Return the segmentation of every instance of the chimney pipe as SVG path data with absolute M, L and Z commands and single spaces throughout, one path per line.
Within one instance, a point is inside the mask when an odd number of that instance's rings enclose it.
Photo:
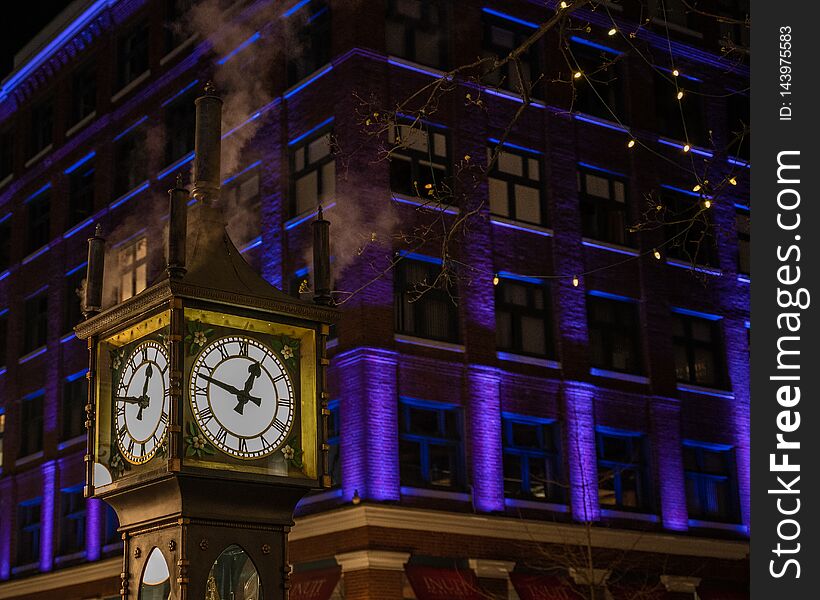
M 215 95 L 214 84 L 209 81 L 204 88 L 205 95 L 201 96 L 195 100 L 196 108 L 195 155 L 193 170 L 194 176 L 194 186 L 191 195 L 198 200 L 217 200 L 220 187 L 221 127 L 222 99 Z
M 175 187 L 169 190 L 169 217 L 167 265 L 166 270 L 170 278 L 175 279 L 181 278 L 185 274 L 187 226 L 187 205 L 189 196 L 188 191 L 182 186 L 182 174 L 178 173 Z
M 105 239 L 101 237 L 101 225 L 97 223 L 94 236 L 88 239 L 88 248 L 86 280 L 83 304 L 83 315 L 88 318 L 100 312 L 102 304 L 103 279 L 105 255 Z
M 319 206 L 316 220 L 312 223 L 313 235 L 314 289 L 315 287 L 314 303 L 321 305 L 329 306 L 333 303 L 330 294 L 330 259 L 329 232 L 330 222 L 324 219 L 322 207 Z

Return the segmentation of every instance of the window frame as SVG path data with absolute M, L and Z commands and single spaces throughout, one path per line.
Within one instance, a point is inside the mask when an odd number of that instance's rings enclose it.
M 16 565 L 23 566 L 39 562 L 41 545 L 42 511 L 42 497 L 36 497 L 17 503 L 17 523 Z M 24 515 L 28 517 L 24 519 Z
M 710 210 L 701 210 L 700 203 L 705 199 L 666 187 L 661 190 L 660 195 L 661 217 L 664 224 L 663 229 L 667 242 L 664 247 L 669 258 L 710 267 L 719 267 L 717 240 L 713 234 L 714 228 L 713 217 Z M 689 234 L 681 233 L 688 228 Z M 702 236 L 705 242 L 698 242 Z
M 631 298 L 622 298 L 590 290 L 587 295 L 587 321 L 590 349 L 590 365 L 594 368 L 610 371 L 635 375 L 644 375 L 646 368 L 643 352 L 644 344 L 639 301 Z M 631 347 L 632 353 L 638 363 L 637 368 L 633 370 L 616 367 L 613 359 L 618 342 L 615 336 L 620 335 L 624 337 Z M 593 320 L 592 304 L 608 305 L 616 308 L 613 322 Z M 603 344 L 601 351 L 601 357 L 609 357 L 606 362 L 596 362 L 593 340 L 593 331 L 598 333 Z M 618 310 L 621 307 L 629 307 L 630 317 L 633 321 L 632 326 L 624 321 L 625 311 Z
M 72 555 L 84 551 L 85 547 L 85 536 L 87 524 L 86 503 L 83 494 L 83 484 L 60 489 L 60 527 L 59 552 L 60 556 Z M 73 507 L 67 501 L 67 495 L 79 496 L 79 504 L 81 508 L 69 512 L 68 509 Z M 71 531 L 67 525 L 72 524 L 79 529 Z M 69 533 L 73 533 L 75 538 L 71 541 Z
M 598 477 L 599 505 L 602 509 L 637 512 L 650 512 L 654 509 L 652 501 L 652 483 L 650 477 L 650 454 L 648 446 L 648 437 L 645 433 L 619 430 L 602 427 L 596 427 L 596 460 Z M 607 437 L 629 442 L 630 454 L 637 448 L 639 462 L 625 462 L 606 458 L 604 454 L 605 448 L 603 440 Z M 631 506 L 624 504 L 623 493 L 623 471 L 634 470 L 636 483 L 636 506 Z M 615 502 L 611 504 L 600 502 L 600 494 L 601 484 L 604 480 L 601 474 L 602 467 L 612 471 Z
M 64 378 L 62 382 L 60 415 L 61 419 L 61 441 L 66 441 L 78 438 L 85 434 L 85 407 L 88 401 L 88 381 L 86 375 L 87 369 Z M 70 425 L 79 425 L 76 431 Z
M 426 290 L 422 296 L 414 300 L 409 297 L 412 293 L 412 286 L 420 282 L 411 283 L 407 281 L 406 269 L 408 264 L 419 266 L 423 265 L 430 275 L 441 267 L 433 263 L 413 258 L 403 258 L 396 266 L 394 270 L 394 305 L 395 319 L 394 324 L 396 333 L 451 343 L 460 343 L 461 337 L 458 308 L 452 301 L 449 294 L 443 290 L 435 288 Z M 427 303 L 435 300 L 446 303 L 448 310 L 447 318 L 448 332 L 446 336 L 433 336 L 426 330 L 426 311 Z M 412 319 L 413 327 L 406 327 L 405 323 L 408 318 Z M 408 310 L 413 312 L 410 318 L 407 314 Z
M 404 397 L 399 398 L 399 446 L 404 442 L 419 444 L 420 479 L 410 479 L 405 469 L 401 468 L 402 461 L 400 461 L 400 478 L 402 486 L 432 489 L 455 490 L 463 489 L 466 481 L 464 447 L 463 417 L 459 406 L 444 403 L 423 401 Z M 431 482 L 431 463 L 430 450 L 431 446 L 440 446 L 448 449 L 451 453 L 453 471 L 450 485 L 437 485 Z M 438 435 L 415 433 L 410 432 L 411 410 L 420 410 L 436 412 Z M 447 414 L 451 414 L 457 438 L 447 438 Z
M 202 92 L 195 88 L 174 99 L 163 106 L 163 119 L 165 127 L 165 136 L 163 153 L 165 164 L 170 165 L 193 151 L 195 146 L 196 118 L 195 98 Z
M 49 332 L 49 325 L 48 321 L 49 309 L 48 289 L 43 289 L 25 299 L 24 308 L 24 321 L 23 350 L 22 355 L 27 355 L 47 345 Z M 35 301 L 40 304 L 34 305 Z
M 706 134 L 707 116 L 700 82 L 692 78 L 674 77 L 669 70 L 664 69 L 662 74 L 658 69 L 653 72 L 654 101 L 657 132 L 662 136 L 695 145 L 703 145 L 706 141 Z M 676 93 L 680 90 L 684 92 L 684 96 L 680 100 L 676 100 Z
M 331 123 L 308 136 L 297 143 L 289 146 L 288 153 L 291 177 L 289 181 L 290 193 L 290 216 L 294 217 L 314 209 L 321 204 L 327 204 L 336 192 L 336 176 L 334 144 L 333 139 L 333 124 Z M 309 206 L 305 205 L 301 206 L 297 197 L 300 181 L 316 172 L 316 203 Z M 329 152 L 310 163 L 310 146 L 326 136 L 328 137 Z M 331 187 L 325 179 L 325 167 L 333 162 L 333 182 Z M 302 168 L 297 170 L 297 165 L 300 161 L 297 154 L 302 153 Z
M 751 239 L 750 208 L 742 208 L 736 205 L 735 213 L 736 229 L 737 234 L 738 254 L 737 269 L 739 274 L 749 276 L 751 275 Z M 741 224 L 745 219 L 745 224 Z
M 681 320 L 683 324 L 683 336 L 672 334 L 673 344 L 675 351 L 675 370 L 678 383 L 694 385 L 717 389 L 723 389 L 727 388 L 725 346 L 722 334 L 721 317 L 712 318 L 700 317 L 673 310 L 672 318 Z M 695 348 L 704 348 L 710 350 L 714 360 L 715 381 L 711 383 L 697 380 L 695 365 Z M 709 325 L 712 339 L 709 343 L 695 340 L 692 334 L 692 324 L 695 320 L 699 320 Z M 689 373 L 689 379 L 684 380 L 678 376 L 677 349 L 682 344 L 685 348 L 687 359 L 687 369 Z
M 494 57 L 498 59 L 504 59 L 532 35 L 534 29 L 518 25 L 508 20 L 482 12 L 482 38 L 481 43 L 482 57 Z M 539 97 L 538 91 L 541 86 L 539 81 L 543 72 L 543 65 L 541 59 L 541 45 L 539 41 L 519 57 L 520 62 L 528 67 L 529 73 L 524 75 L 528 93 L 533 96 Z M 516 85 L 518 81 L 517 70 L 512 62 L 509 62 L 491 73 L 485 73 L 482 78 L 483 83 L 513 92 L 521 95 L 521 90 Z M 507 47 L 493 42 L 493 28 L 501 29 L 511 34 L 513 39 L 513 47 Z
M 45 393 L 42 389 L 22 398 L 20 404 L 20 421 L 19 452 L 18 459 L 33 455 L 43 450 L 44 406 L 43 408 Z
M 502 452 L 505 456 L 509 454 L 520 458 L 521 491 L 516 494 L 509 491 L 507 483 L 508 479 L 506 465 L 504 465 L 505 497 L 527 499 L 553 503 L 565 503 L 567 496 L 564 487 L 563 462 L 560 427 L 555 419 L 543 419 L 505 413 L 502 417 Z M 546 471 L 553 473 L 553 480 L 545 482 L 545 496 L 541 498 L 533 494 L 530 479 L 530 460 L 545 460 Z M 513 427 L 515 423 L 538 428 L 538 448 L 527 446 L 519 446 L 515 444 Z M 551 439 L 554 444 L 554 448 L 547 448 L 545 432 L 546 427 L 552 429 Z
M 113 189 L 113 194 L 116 199 L 123 196 L 149 179 L 148 168 L 144 155 L 145 151 L 146 131 L 141 125 L 114 140 L 113 157 L 114 166 Z
M 487 174 L 488 184 L 488 201 L 490 214 L 496 216 L 519 222 L 542 226 L 548 226 L 549 221 L 548 217 L 547 200 L 544 185 L 544 174 L 543 155 L 539 153 L 514 149 L 507 146 L 490 146 L 488 148 L 488 160 L 496 150 L 500 152 Z M 517 217 L 517 196 L 516 192 L 518 186 L 536 189 L 539 197 L 539 208 L 540 218 L 537 222 Z M 503 214 L 493 211 L 493 207 L 491 191 L 493 185 L 491 180 L 496 180 L 506 184 L 507 214 Z M 501 154 L 507 154 L 515 156 L 521 159 L 522 167 L 522 176 L 501 170 Z M 531 161 L 536 161 L 537 179 L 533 179 L 531 175 Z
M 150 254 L 148 248 L 148 237 L 143 231 L 122 242 L 116 249 L 117 255 L 118 281 L 118 297 L 120 302 L 124 301 L 138 294 L 148 287 L 149 274 L 148 271 L 148 259 Z M 130 282 L 130 289 L 128 295 L 125 295 L 125 290 L 122 284 L 124 275 L 129 272 L 131 273 Z M 123 265 L 123 253 L 133 250 L 133 255 L 127 264 Z M 143 241 L 145 245 L 145 254 L 141 257 L 138 256 L 138 247 Z M 140 267 L 144 267 L 145 281 L 139 282 L 138 272 Z M 141 289 L 136 289 L 140 287 L 140 283 L 143 284 Z
M 390 192 L 420 199 L 425 202 L 431 199 L 433 203 L 452 204 L 447 202 L 444 193 L 451 176 L 451 143 L 448 129 L 444 126 L 421 122 L 413 124 L 400 120 L 388 129 L 388 143 L 391 148 L 389 156 Z M 407 139 L 404 131 L 412 131 L 408 136 L 424 135 L 426 139 L 427 152 L 407 145 L 402 140 Z M 445 146 L 443 155 L 435 150 L 439 139 L 443 140 Z M 399 172 L 399 164 L 410 164 L 409 173 Z M 410 177 L 409 182 L 403 180 L 408 173 Z M 440 178 L 436 180 L 436 173 L 440 173 Z M 425 188 L 428 183 L 432 188 Z
M 150 29 L 148 20 L 144 19 L 132 25 L 127 31 L 121 34 L 116 41 L 116 76 L 115 80 L 118 90 L 124 89 L 131 83 L 150 70 Z M 144 67 L 138 72 L 134 70 L 139 68 L 144 63 Z
M 577 168 L 577 178 L 582 230 L 582 235 L 587 238 L 627 247 L 635 247 L 635 236 L 630 233 L 628 225 L 630 209 L 629 194 L 629 182 L 626 176 L 610 171 L 579 164 Z M 609 197 L 605 198 L 588 192 L 588 182 L 587 175 L 607 180 Z M 620 224 L 618 229 L 621 233 L 620 237 L 611 236 L 609 231 L 610 219 L 612 215 L 619 216 Z M 617 200 L 617 183 L 622 185 L 623 203 Z
M 330 44 L 331 38 L 331 21 L 332 17 L 329 3 L 325 0 L 313 0 L 301 10 L 306 11 L 291 18 L 304 18 L 304 22 L 293 35 L 293 39 L 298 40 L 292 45 L 299 51 L 299 55 L 294 55 L 292 47 L 287 62 L 287 71 L 288 85 L 293 86 L 331 61 L 332 53 Z
M 50 146 L 54 140 L 54 103 L 53 98 L 47 98 L 34 105 L 31 110 L 31 123 L 29 143 L 29 158 L 36 156 Z
M 554 315 L 551 286 L 546 282 L 529 282 L 514 278 L 499 275 L 495 291 L 496 335 L 496 350 L 515 354 L 538 357 L 551 360 L 556 358 L 556 346 L 554 336 L 554 326 L 553 321 Z M 530 316 L 544 321 L 545 352 L 541 354 L 526 351 L 523 346 L 523 329 L 522 318 Z M 527 297 L 527 306 L 518 305 L 502 300 L 505 285 L 515 285 L 525 288 Z M 498 323 L 500 311 L 510 312 L 511 336 L 512 344 L 508 346 L 503 346 L 498 338 Z M 534 307 L 536 303 L 533 296 L 535 290 L 541 290 L 543 309 L 538 309 Z
M 33 253 L 49 244 L 51 237 L 51 187 L 49 186 L 35 195 L 25 200 L 26 214 L 26 256 Z
M 625 110 L 625 77 L 623 71 L 622 53 L 615 50 L 606 50 L 602 48 L 595 48 L 576 40 L 571 40 L 569 48 L 570 56 L 570 67 L 573 72 L 582 71 L 582 78 L 571 78 L 574 92 L 572 103 L 572 111 L 590 115 L 612 121 L 614 118 L 609 109 L 621 120 L 625 121 L 627 116 Z M 603 59 L 606 54 L 606 63 Z
M 695 519 L 718 522 L 735 523 L 739 522 L 739 498 L 736 474 L 736 462 L 735 451 L 733 447 L 705 443 L 692 440 L 683 440 L 684 462 L 684 474 L 685 480 L 694 482 L 698 499 L 699 510 L 693 510 L 687 485 L 687 510 L 690 519 Z M 707 481 L 720 481 L 726 483 L 726 500 L 727 513 L 723 515 L 711 514 L 707 511 L 708 501 L 708 490 Z M 725 476 L 709 472 L 703 466 L 705 462 L 703 455 L 705 452 L 720 453 L 725 454 Z M 693 451 L 696 464 L 698 470 L 687 469 L 685 455 L 687 448 Z
M 94 161 L 92 160 L 68 174 L 69 184 L 69 196 L 67 220 L 67 229 L 80 223 L 94 214 L 96 188 L 95 184 L 96 172 Z
M 72 75 L 71 92 L 71 125 L 76 125 L 95 112 L 97 103 L 97 63 L 90 60 L 75 70 Z M 90 109 L 88 104 L 90 98 Z
M 341 437 L 340 400 L 336 399 L 329 402 L 328 407 L 329 412 L 328 419 L 328 435 L 327 442 L 329 447 L 328 454 L 328 472 L 331 478 L 331 488 L 336 488 L 340 487 L 342 483 L 341 454 L 341 447 L 340 443 Z
M 385 13 L 386 29 L 386 37 L 389 36 L 389 29 L 392 24 L 403 28 L 404 39 L 402 43 L 404 50 L 401 54 L 391 53 L 390 43 L 385 39 L 386 53 L 403 59 L 439 69 L 445 69 L 449 64 L 449 17 L 446 3 L 438 0 L 418 0 L 421 10 L 421 16 L 417 19 L 400 13 L 395 5 L 403 0 L 387 0 Z M 419 59 L 419 50 L 415 34 L 418 31 L 435 35 L 438 47 L 438 59 L 436 64 L 422 63 Z M 432 18 L 435 11 L 436 17 Z

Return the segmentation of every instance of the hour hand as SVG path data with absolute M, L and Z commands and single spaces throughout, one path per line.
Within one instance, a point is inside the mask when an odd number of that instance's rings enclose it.
M 225 390 L 234 395 L 238 396 L 242 391 L 231 385 L 215 379 L 205 375 L 200 375 L 203 379 Z
M 140 398 L 131 396 L 119 396 L 115 397 L 115 401 L 120 401 L 134 404 L 138 404 L 140 402 Z

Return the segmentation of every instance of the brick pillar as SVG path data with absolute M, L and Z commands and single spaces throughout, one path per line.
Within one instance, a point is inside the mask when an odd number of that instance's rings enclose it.
M 600 511 L 598 499 L 598 478 L 595 439 L 594 398 L 594 386 L 576 381 L 564 381 L 562 391 L 563 410 L 566 429 L 565 433 L 567 458 L 566 462 L 569 466 L 569 500 L 573 518 L 577 521 L 594 521 L 600 519 Z
M 281 164 L 282 152 L 267 152 L 264 160 L 259 168 L 260 219 L 262 243 L 261 253 L 262 257 L 261 272 L 265 279 L 280 290 L 289 283 L 284 271 L 283 258 L 287 255 L 284 251 L 284 236 L 282 224 L 286 217 L 286 192 L 283 188 L 283 182 L 287 181 L 287 167 Z M 281 104 L 274 108 L 265 116 L 266 122 L 259 134 L 259 139 L 281 140 L 283 134 L 281 130 L 281 114 L 282 110 Z
M 343 433 L 341 439 L 342 482 L 345 499 L 350 500 L 356 491 L 362 499 L 381 501 L 400 499 L 400 486 L 398 438 L 397 356 L 394 351 L 362 347 L 340 354 L 335 360 L 335 368 L 340 369 L 339 384 L 341 429 Z
M 487 512 L 504 510 L 503 462 L 501 422 L 501 405 L 499 393 L 499 375 L 497 369 L 492 367 L 470 366 L 467 371 L 469 405 L 467 409 L 468 426 L 467 431 L 469 436 L 474 504 L 477 510 Z
M 103 530 L 105 523 L 105 506 L 103 501 L 90 498 L 86 500 L 86 557 L 88 561 L 95 561 L 100 559 L 103 535 Z
M 53 460 L 43 464 L 41 468 L 42 476 L 42 496 L 40 518 L 40 571 L 44 572 L 52 570 L 55 550 L 56 533 L 55 529 L 56 517 L 57 495 L 59 493 L 56 482 L 56 464 Z
M 342 570 L 345 600 L 399 600 L 403 599 L 404 575 L 404 566 L 409 559 L 410 553 L 374 550 L 361 550 L 337 555 L 336 559 Z
M 688 529 L 688 519 L 680 426 L 680 405 L 679 400 L 655 397 L 650 406 L 650 416 L 652 444 L 655 457 L 654 463 L 656 467 L 655 480 L 659 482 L 660 507 L 663 526 L 670 530 L 684 531 Z
M 728 317 L 724 319 L 724 337 L 726 342 L 728 375 L 734 397 L 732 405 L 732 424 L 735 452 L 741 523 L 748 528 L 750 524 L 750 380 L 749 350 L 748 345 L 748 331 L 745 326 L 745 321 L 742 317 Z
M 15 506 L 14 501 L 16 496 L 12 477 L 5 477 L 0 483 L 0 580 L 8 580 L 11 574 L 11 557 L 12 531 L 15 514 Z

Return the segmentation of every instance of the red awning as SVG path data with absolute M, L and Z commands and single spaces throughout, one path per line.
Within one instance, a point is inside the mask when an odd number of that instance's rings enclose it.
M 333 592 L 341 576 L 341 567 L 337 566 L 331 568 L 311 570 L 292 573 L 290 577 L 290 585 L 289 600 L 328 600 Z
M 579 600 L 579 596 L 574 592 L 568 579 L 553 575 L 521 573 L 511 572 L 509 576 L 514 587 L 521 600 Z
M 706 582 L 698 586 L 697 593 L 700 600 L 749 600 L 749 591 L 743 586 L 735 586 L 723 583 L 717 584 Z
M 418 600 L 484 600 L 487 596 L 481 591 L 475 573 L 469 569 L 451 569 L 407 564 L 405 568 L 406 575 Z

